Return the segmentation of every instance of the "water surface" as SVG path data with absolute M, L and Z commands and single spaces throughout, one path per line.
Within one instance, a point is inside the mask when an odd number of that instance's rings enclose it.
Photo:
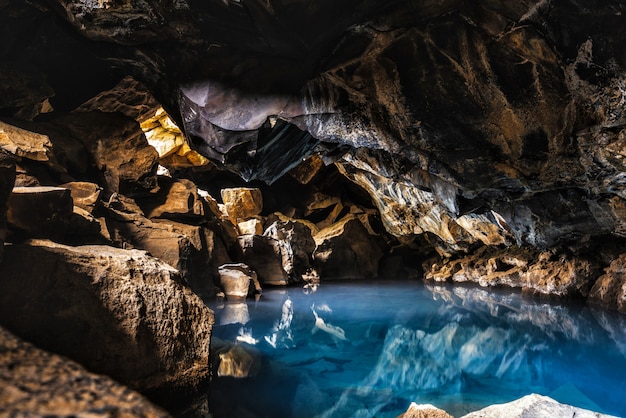
M 457 417 L 493 403 L 507 402 L 531 393 L 547 395 L 561 402 L 618 416 L 626 416 L 626 316 L 575 304 L 552 304 L 525 297 L 512 291 L 497 291 L 465 286 L 438 286 L 406 281 L 402 282 L 352 282 L 324 283 L 315 290 L 298 288 L 266 290 L 258 301 L 239 303 L 208 303 L 216 313 L 216 324 L 213 333 L 215 372 L 211 389 L 211 411 L 214 417 L 395 417 L 405 411 L 411 402 L 434 404 Z M 220 356 L 229 351 L 244 359 L 242 368 L 250 377 L 218 376 Z M 221 375 L 239 370 L 223 360 Z

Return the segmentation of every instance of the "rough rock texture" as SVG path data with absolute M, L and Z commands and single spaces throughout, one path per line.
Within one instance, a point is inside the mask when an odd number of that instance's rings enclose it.
M 288 218 L 277 214 L 270 222 L 263 235 L 272 239 L 277 242 L 282 262 L 282 267 L 288 278 L 290 283 L 295 283 L 303 281 L 302 276 L 312 269 L 312 256 L 316 246 L 315 242 L 313 238 L 311 228 L 302 221 Z
M 466 415 L 462 418 L 523 418 L 527 417 L 540 418 L 567 417 L 599 418 L 604 417 L 608 418 L 610 416 L 560 403 L 548 397 L 535 394 L 531 394 L 512 402 L 498 405 L 493 405 L 478 411 Z
M 70 182 L 58 186 L 60 187 L 69 189 L 74 205 L 90 213 L 93 213 L 101 198 L 102 188 L 95 183 L 85 182 Z
M 0 326 L 0 415 L 7 416 L 81 416 L 98 417 L 127 416 L 147 418 L 168 417 L 166 412 L 154 406 L 137 393 L 107 377 L 91 373 L 77 363 L 60 356 L 46 352 L 18 338 Z
M 243 262 L 255 270 L 261 283 L 265 285 L 287 285 L 289 282 L 289 276 L 283 265 L 283 260 L 280 242 L 272 237 L 260 235 L 242 235 L 238 237 L 238 242 L 241 249 Z
M 625 6 L 620 0 L 515 1 L 503 2 L 424 1 L 418 4 L 370 1 L 323 2 L 272 0 L 265 3 L 209 1 L 203 2 L 125 3 L 60 0 L 28 2 L 9 0 L 2 3 L 3 30 L 5 66 L 0 73 L 15 89 L 6 88 L 0 108 L 5 115 L 27 119 L 42 111 L 47 99 L 54 109 L 71 110 L 80 103 L 79 96 L 110 89 L 116 74 L 131 75 L 146 86 L 183 128 L 193 148 L 247 179 L 260 178 L 272 183 L 313 153 L 341 165 L 351 178 L 368 188 L 381 210 L 385 226 L 395 235 L 433 234 L 446 251 L 466 251 L 474 244 L 515 242 L 545 249 L 591 235 L 623 236 L 623 156 L 626 65 L 623 58 Z M 62 26 L 55 16 L 68 21 Z
M 209 343 L 213 320 L 213 314 L 198 297 L 183 284 L 178 272 L 164 263 L 147 255 L 144 251 L 119 249 L 103 246 L 70 247 L 46 241 L 34 241 L 25 244 L 7 246 L 0 274 L 0 323 L 21 337 L 51 351 L 64 355 L 86 366 L 92 371 L 109 375 L 117 380 L 145 393 L 183 391 L 196 388 L 205 382 L 209 373 Z
M 176 180 L 166 177 L 159 177 L 158 182 L 159 190 L 150 197 L 142 199 L 138 202 L 141 207 L 148 218 L 173 218 L 177 219 L 194 218 L 198 219 L 204 217 L 206 202 L 198 193 L 197 186 L 192 182 L 186 179 Z
M 440 282 L 444 281 L 463 282 L 475 282 L 483 286 L 499 286 L 504 285 L 516 288 L 520 288 L 525 292 L 543 295 L 549 295 L 575 297 L 586 297 L 589 293 L 590 287 L 597 275 L 593 264 L 586 260 L 577 258 L 569 258 L 564 255 L 556 256 L 548 252 L 531 251 L 518 248 L 502 250 L 489 250 L 489 247 L 484 247 L 471 255 L 461 258 L 430 263 L 426 262 L 424 279 Z
M 626 313 L 626 254 L 621 254 L 617 259 L 613 261 L 607 269 L 604 275 L 600 276 L 595 283 L 589 294 L 588 300 L 593 303 Z
M 256 188 L 227 188 L 221 190 L 221 197 L 224 203 L 226 212 L 235 226 L 240 218 L 244 220 L 253 216 L 260 214 L 263 208 L 263 197 L 261 191 Z

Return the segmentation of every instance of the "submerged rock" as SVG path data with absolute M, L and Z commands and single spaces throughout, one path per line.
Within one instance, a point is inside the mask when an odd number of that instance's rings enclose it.
M 84 365 L 94 372 L 106 374 L 144 393 L 160 393 L 165 397 L 195 389 L 206 383 L 209 375 L 209 345 L 214 315 L 205 305 L 183 282 L 175 269 L 139 250 L 126 250 L 103 246 L 88 246 L 72 247 L 45 241 L 32 241 L 24 244 L 7 246 L 4 263 L 0 266 L 0 323 L 23 338 L 51 351 L 62 354 Z
M 154 406 L 139 394 L 107 377 L 89 372 L 82 366 L 68 359 L 42 350 L 22 340 L 0 326 L 0 415 L 7 416 L 79 416 L 100 417 L 123 416 L 149 418 L 163 418 L 171 416 L 161 409 Z

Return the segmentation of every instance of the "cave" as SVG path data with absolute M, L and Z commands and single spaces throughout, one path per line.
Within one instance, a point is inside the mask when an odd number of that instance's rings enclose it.
M 210 399 L 209 392 L 244 390 L 239 380 L 214 379 L 226 354 L 253 359 L 250 340 L 275 347 L 278 334 L 267 331 L 265 340 L 250 335 L 244 323 L 231 334 L 220 327 L 236 306 L 260 306 L 280 294 L 293 294 L 276 309 L 278 328 L 283 314 L 306 315 L 316 338 L 331 334 L 333 347 L 345 345 L 345 337 L 315 295 L 347 284 L 355 292 L 385 291 L 391 285 L 448 303 L 445 308 L 424 303 L 448 318 L 472 317 L 479 321 L 459 332 L 502 335 L 515 311 L 551 337 L 590 327 L 615 344 L 617 370 L 623 373 L 626 245 L 626 5 L 617 0 L 483 0 L 391 0 L 0 0 L 0 347 L 0 412 L 66 416 L 102 411 L 133 416 L 283 416 L 285 411 L 235 409 Z M 415 382 L 400 385 L 378 382 L 366 397 L 376 399 L 391 391 L 404 393 L 376 407 L 351 393 L 343 401 L 366 405 L 365 416 L 409 416 Z M 383 333 L 436 360 L 425 344 L 449 325 L 421 318 L 418 331 L 405 322 L 378 332 L 381 351 L 388 352 Z M 570 406 L 587 396 L 568 387 L 562 392 L 535 393 L 536 408 L 581 408 L 618 415 L 626 414 L 623 407 L 604 407 L 592 401 Z M 457 357 L 455 385 L 484 384 L 473 374 L 493 357 Z M 498 401 L 443 403 L 456 415 Z M 332 370 L 349 367 L 331 354 L 308 361 Z M 563 324 L 579 324 L 566 329 L 536 325 L 554 311 Z M 338 399 L 323 416 L 344 416 L 361 411 L 340 409 Z M 291 306 L 297 298 L 304 291 L 318 308 Z M 319 393 L 319 387 L 299 376 L 303 389 Z M 528 376 L 541 374 L 531 367 L 524 385 L 537 388 Z M 455 353 L 468 353 L 469 335 Z M 523 345 L 522 336 L 506 337 Z M 307 413 L 293 406 L 293 416 Z

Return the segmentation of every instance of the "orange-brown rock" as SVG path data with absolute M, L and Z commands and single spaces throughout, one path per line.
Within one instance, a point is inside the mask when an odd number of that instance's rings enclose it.
M 158 181 L 159 189 L 148 197 L 137 200 L 148 218 L 153 218 L 196 219 L 203 218 L 207 212 L 204 208 L 207 204 L 204 198 L 199 195 L 197 187 L 194 183 L 186 179 L 175 180 L 168 177 L 159 177 Z
M 260 214 L 263 208 L 263 197 L 260 189 L 254 188 L 243 188 L 227 188 L 221 190 L 221 196 L 227 213 L 232 222 L 236 225 L 239 219 L 246 219 Z
M 0 121 L 0 149 L 5 151 L 18 157 L 38 161 L 49 161 L 52 145 L 50 140 L 47 136 L 16 127 Z
M 408 410 L 396 418 L 454 418 L 450 414 L 432 405 L 428 404 L 417 404 L 414 402 L 410 404 Z
M 256 293 L 260 294 L 262 290 L 255 271 L 243 263 L 230 263 L 221 265 L 218 268 L 220 284 L 223 291 L 227 299 L 232 300 L 239 300 L 244 299 Z
M 102 192 L 102 188 L 95 183 L 87 182 L 70 182 L 59 185 L 60 187 L 69 189 L 72 197 L 74 206 L 76 206 L 92 214 L 101 197 Z
M 165 418 L 170 416 L 167 412 L 153 405 L 141 395 L 108 377 L 91 373 L 77 363 L 61 356 L 44 351 L 20 339 L 0 326 L 0 416 L 75 416 L 108 417 L 113 416 L 124 417 Z

